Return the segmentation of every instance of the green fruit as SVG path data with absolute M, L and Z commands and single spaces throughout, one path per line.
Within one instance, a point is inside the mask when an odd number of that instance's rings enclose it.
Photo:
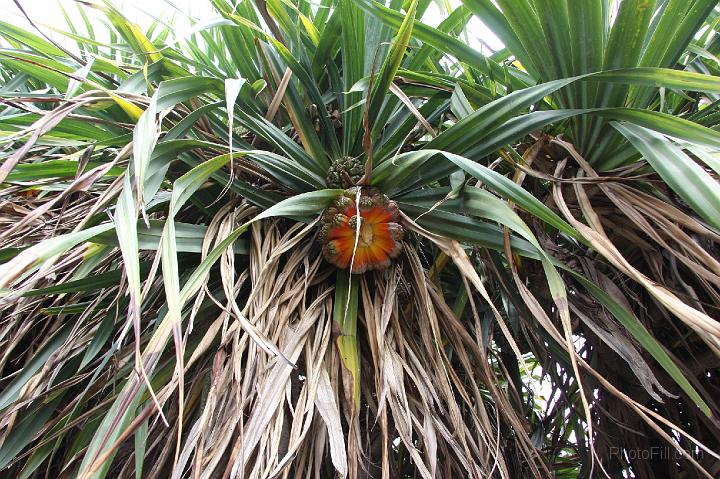
M 333 161 L 326 176 L 326 183 L 329 188 L 349 188 L 355 185 L 361 179 L 364 174 L 364 170 L 365 160 L 361 158 L 345 157 L 341 157 Z

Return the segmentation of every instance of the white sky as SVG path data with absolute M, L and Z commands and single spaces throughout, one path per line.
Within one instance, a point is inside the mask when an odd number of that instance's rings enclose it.
M 218 17 L 217 13 L 213 10 L 209 0 L 115 0 L 112 4 L 127 17 L 144 29 L 150 26 L 154 17 L 168 23 L 173 17 L 179 39 L 190 28 L 186 15 L 189 15 L 200 21 Z M 59 5 L 64 7 L 80 31 L 84 33 L 84 25 L 77 11 L 80 5 L 73 0 L 19 0 L 19 2 L 34 22 L 59 43 L 72 47 L 75 43 L 66 38 L 52 33 L 48 26 L 68 31 L 67 25 Z M 504 45 L 474 16 L 469 23 L 469 43 L 486 54 L 490 53 L 483 43 L 493 50 L 500 50 Z M 26 28 L 30 27 L 13 0 L 0 0 L 0 18 L 4 21 Z M 432 2 L 422 21 L 435 27 L 443 17 L 436 3 Z M 103 15 L 91 8 L 82 6 L 84 10 L 91 19 L 99 20 Z M 450 0 L 449 4 L 454 8 L 461 4 L 460 0 Z M 102 3 L 102 0 L 88 0 L 97 3 Z M 437 4 L 444 4 L 444 0 Z

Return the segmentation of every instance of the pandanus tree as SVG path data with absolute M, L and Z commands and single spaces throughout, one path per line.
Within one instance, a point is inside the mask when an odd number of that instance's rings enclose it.
M 216 16 L 180 34 L 161 18 L 145 33 L 108 2 L 68 2 L 68 31 L 25 30 L 0 21 L 2 96 L 0 308 L 0 468 L 11 477 L 629 477 L 717 477 L 719 469 L 720 225 L 719 12 L 710 0 L 467 0 L 430 27 L 430 1 L 211 1 Z M 506 45 L 485 55 L 468 41 L 477 17 Z

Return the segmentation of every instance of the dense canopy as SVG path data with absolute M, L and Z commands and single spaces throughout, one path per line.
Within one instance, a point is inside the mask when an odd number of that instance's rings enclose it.
M 64 1 L 67 28 L 57 29 L 31 21 L 26 29 L 0 21 L 0 474 L 9 477 L 268 477 L 433 478 L 718 477 L 720 473 L 720 187 L 720 9 L 713 0 L 468 0 L 459 3 L 424 0 L 210 0 L 211 16 L 200 21 L 173 10 L 191 30 L 178 31 L 168 15 L 142 29 L 108 1 Z M 488 30 L 504 45 L 495 52 L 483 44 Z

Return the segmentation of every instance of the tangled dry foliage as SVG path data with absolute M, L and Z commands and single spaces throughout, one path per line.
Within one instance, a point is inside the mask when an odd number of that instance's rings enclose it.
M 0 109 L 0 466 L 7 477 L 375 478 L 716 477 L 720 475 L 719 371 L 720 341 L 720 146 L 718 9 L 715 2 L 699 0 L 588 2 L 525 0 L 465 1 L 435 28 L 426 24 L 429 2 L 213 1 L 216 18 L 193 24 L 192 34 L 175 36 L 171 25 L 158 21 L 145 33 L 108 3 L 77 2 L 82 21 L 67 28 L 77 51 L 39 33 L 1 22 Z M 325 208 L 345 190 L 327 188 L 328 171 L 363 188 L 377 188 L 397 203 L 405 233 L 402 252 L 387 269 L 352 275 L 324 261 L 318 223 Z M 486 22 L 508 48 L 487 56 L 463 41 L 473 15 Z M 336 169 L 352 163 L 352 175 Z

